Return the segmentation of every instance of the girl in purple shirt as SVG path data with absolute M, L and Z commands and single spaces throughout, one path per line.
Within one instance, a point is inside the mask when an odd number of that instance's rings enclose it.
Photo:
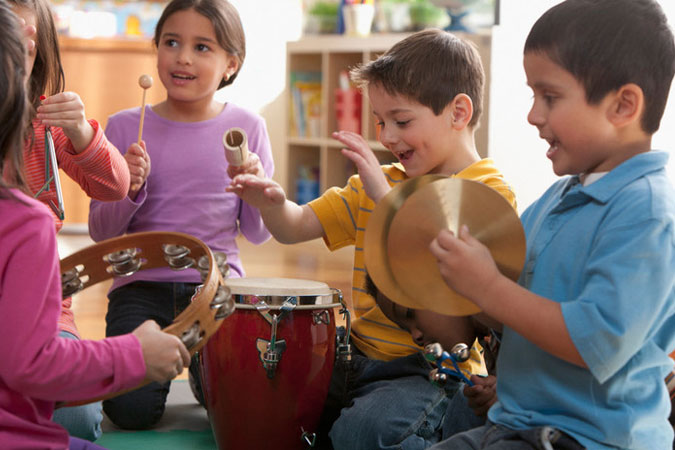
M 270 236 L 257 209 L 244 203 L 235 194 L 225 191 L 232 177 L 239 173 L 248 172 L 271 177 L 274 170 L 268 134 L 262 118 L 231 103 L 221 104 L 214 99 L 215 91 L 231 84 L 237 76 L 245 57 L 245 38 L 238 12 L 227 0 L 174 0 L 167 5 L 157 24 L 154 40 L 157 50 L 159 78 L 167 91 L 166 101 L 145 108 L 143 133 L 144 141 L 137 145 L 140 108 L 125 110 L 110 117 L 105 134 L 118 149 L 126 149 L 125 157 L 129 163 L 133 188 L 126 199 L 118 202 L 91 202 L 89 225 L 91 237 L 97 241 L 129 233 L 144 231 L 171 231 L 187 233 L 200 239 L 212 249 L 226 253 L 231 277 L 245 276 L 235 239 L 239 233 L 255 244 L 265 242 Z M 148 318 L 153 318 L 165 327 L 187 306 L 200 280 L 197 273 L 176 272 L 167 267 L 140 271 L 128 277 L 115 280 L 109 296 L 109 306 L 106 318 L 108 336 L 126 333 Z M 115 424 L 125 429 L 145 429 L 154 425 L 162 416 L 169 386 L 155 383 L 132 393 L 104 402 L 104 411 Z M 232 127 L 243 128 L 248 138 L 249 158 L 241 168 L 228 167 L 222 142 L 223 134 Z M 193 364 L 191 371 L 197 397 L 200 401 L 197 364 Z

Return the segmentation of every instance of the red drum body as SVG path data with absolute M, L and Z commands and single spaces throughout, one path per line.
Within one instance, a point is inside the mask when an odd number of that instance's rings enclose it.
M 322 283 L 304 280 L 261 278 L 227 279 L 227 285 L 235 302 L 235 311 L 205 345 L 201 354 L 202 383 L 209 418 L 218 447 L 222 450 L 260 450 L 273 448 L 283 450 L 311 448 L 328 391 L 335 359 L 336 345 L 335 308 L 343 306 L 340 292 Z

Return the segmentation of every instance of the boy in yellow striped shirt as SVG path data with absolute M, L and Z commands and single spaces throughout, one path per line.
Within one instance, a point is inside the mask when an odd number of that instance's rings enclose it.
M 306 205 L 299 205 L 287 199 L 281 186 L 271 180 L 249 175 L 235 176 L 229 189 L 260 210 L 266 226 L 278 241 L 290 244 L 322 237 L 331 251 L 347 245 L 355 245 L 352 291 L 353 316 L 351 339 L 355 352 L 347 375 L 340 366 L 336 367 L 326 417 L 330 417 L 330 406 L 337 406 L 336 419 L 330 431 L 330 439 L 334 449 L 367 450 L 396 448 L 423 449 L 438 441 L 449 399 L 459 387 L 460 383 L 452 383 L 444 390 L 427 381 L 430 367 L 410 333 L 389 320 L 365 289 L 365 272 L 363 249 L 365 229 L 374 206 L 393 186 L 412 177 L 428 174 L 441 174 L 480 181 L 497 190 L 515 206 L 514 194 L 490 159 L 481 159 L 476 149 L 474 135 L 481 112 L 485 76 L 478 52 L 470 43 L 442 30 L 424 30 L 405 38 L 376 60 L 352 70 L 352 79 L 368 93 L 369 100 L 381 130 L 380 142 L 398 158 L 397 164 L 381 166 L 372 150 L 360 135 L 350 132 L 335 132 L 333 137 L 345 145 L 342 153 L 356 165 L 359 174 L 351 177 L 344 188 L 331 188 L 320 197 Z M 484 368 L 476 346 L 464 369 L 479 374 Z M 469 317 L 456 317 L 451 331 L 461 337 L 469 325 Z

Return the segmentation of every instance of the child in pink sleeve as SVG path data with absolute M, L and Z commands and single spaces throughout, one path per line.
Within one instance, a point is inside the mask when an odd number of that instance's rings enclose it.
M 23 150 L 27 103 L 25 88 L 25 51 L 16 16 L 2 3 L 0 7 L 0 91 L 5 93 L 0 100 L 0 169 L 4 175 L 0 179 L 0 331 L 0 442 L 3 448 L 18 449 L 34 449 L 101 448 L 88 442 L 69 437 L 67 431 L 51 420 L 56 402 L 82 400 L 133 387 L 146 378 L 157 381 L 165 381 L 176 376 L 189 361 L 189 354 L 178 338 L 160 331 L 156 323 L 147 321 L 131 333 L 99 341 L 80 341 L 58 337 L 57 323 L 61 308 L 61 288 L 57 247 L 53 220 L 46 206 L 27 195 L 21 156 Z

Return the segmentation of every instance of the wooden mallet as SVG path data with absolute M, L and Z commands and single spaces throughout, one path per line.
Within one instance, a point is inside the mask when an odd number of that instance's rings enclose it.
M 140 76 L 138 81 L 140 86 L 143 90 L 142 102 L 140 119 L 137 144 L 140 146 L 142 135 L 144 119 L 146 100 L 146 94 L 147 90 L 151 87 L 153 83 L 153 78 L 149 75 L 145 74 Z

